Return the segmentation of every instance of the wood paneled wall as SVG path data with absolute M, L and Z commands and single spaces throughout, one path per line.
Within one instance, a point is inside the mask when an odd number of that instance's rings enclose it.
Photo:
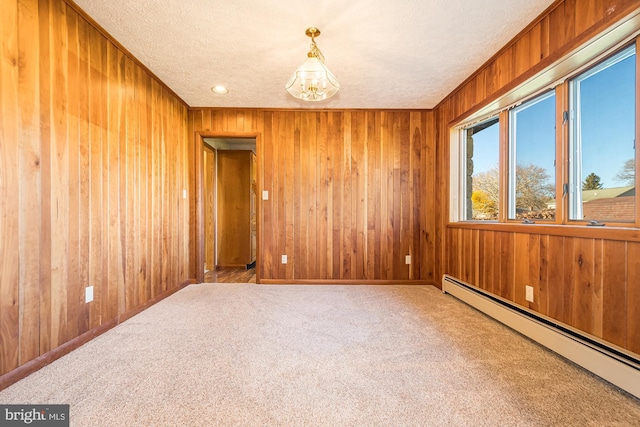
M 639 247 L 637 232 L 619 230 L 614 237 L 588 235 L 586 228 L 558 227 L 552 232 L 530 232 L 526 226 L 508 225 L 467 224 L 463 226 L 449 225 L 449 141 L 451 125 L 513 89 L 614 23 L 622 19 L 639 7 L 636 0 L 595 0 L 585 1 L 567 0 L 556 2 L 538 19 L 529 26 L 435 108 L 436 131 L 433 135 L 436 142 L 437 173 L 436 216 L 437 228 L 436 241 L 440 250 L 436 255 L 436 278 L 447 273 L 515 302 L 632 351 L 640 354 L 640 268 L 637 260 Z M 535 288 L 535 305 L 524 301 L 524 284 L 529 284 Z
M 194 151 L 201 136 L 257 134 L 258 194 L 265 190 L 269 192 L 269 201 L 259 201 L 259 225 L 258 278 L 261 282 L 366 281 L 434 281 L 435 264 L 433 204 L 435 160 L 434 151 L 428 143 L 427 134 L 433 131 L 433 113 L 426 111 L 293 111 L 192 109 L 189 113 L 189 131 L 195 135 Z M 196 258 L 197 226 L 197 210 L 193 207 L 192 259 Z M 282 254 L 288 255 L 288 264 L 281 264 Z M 405 265 L 405 255 L 411 255 L 412 264 Z
M 71 6 L 61 0 L 3 0 L 0 4 L 0 270 L 0 387 L 6 384 L 2 376 L 75 339 L 125 316 L 188 280 L 188 236 L 189 200 L 182 197 L 182 190 L 188 188 L 187 107 Z M 94 302 L 84 304 L 85 286 L 94 287 Z
M 621 241 L 589 237 L 572 237 L 546 233 L 536 234 L 521 232 L 452 227 L 447 234 L 448 239 L 447 246 L 451 252 L 447 272 L 455 277 L 535 311 L 634 352 L 640 354 L 640 242 Z M 534 303 L 525 300 L 525 285 L 534 287 Z

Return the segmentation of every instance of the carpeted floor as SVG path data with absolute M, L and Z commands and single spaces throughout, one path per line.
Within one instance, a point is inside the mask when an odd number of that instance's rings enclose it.
M 75 426 L 367 426 L 640 426 L 640 401 L 554 354 L 431 286 L 275 286 L 248 284 L 202 284 L 187 287 L 29 377 L 0 392 L 0 403 L 71 404 L 71 424 Z

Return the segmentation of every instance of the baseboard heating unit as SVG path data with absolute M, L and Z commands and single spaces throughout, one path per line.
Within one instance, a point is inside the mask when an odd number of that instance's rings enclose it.
M 640 359 L 624 350 L 613 346 L 595 337 L 583 333 L 575 329 L 513 303 L 448 275 L 444 275 L 442 281 L 442 291 L 453 296 L 555 352 L 588 370 L 640 399 Z

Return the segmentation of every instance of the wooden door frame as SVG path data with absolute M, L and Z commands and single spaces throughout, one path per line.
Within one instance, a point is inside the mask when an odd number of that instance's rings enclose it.
M 204 277 L 205 239 L 204 209 L 205 205 L 204 186 L 204 138 L 255 138 L 256 142 L 256 238 L 256 282 L 259 283 L 261 275 L 260 261 L 261 249 L 261 236 L 262 198 L 260 197 L 261 181 L 261 159 L 260 155 L 261 151 L 262 137 L 261 133 L 255 132 L 241 133 L 208 131 L 204 132 L 199 131 L 194 134 L 195 158 L 195 184 L 196 228 L 195 232 L 196 238 L 195 250 L 196 262 L 196 277 L 197 283 L 204 283 Z
M 211 151 L 215 162 L 213 174 L 214 176 L 214 187 L 212 190 L 214 194 L 214 211 L 213 215 L 214 219 L 213 241 L 213 264 L 209 267 L 207 260 L 207 243 L 206 220 L 207 216 L 205 208 L 207 206 L 209 194 L 205 194 L 204 191 L 207 186 L 204 178 L 207 174 L 206 165 L 203 164 L 203 222 L 203 229 L 204 237 L 203 241 L 204 251 L 204 263 L 208 268 L 210 270 L 214 270 L 217 265 L 217 196 L 217 189 L 218 183 L 217 172 L 218 150 L 203 142 L 203 153 Z

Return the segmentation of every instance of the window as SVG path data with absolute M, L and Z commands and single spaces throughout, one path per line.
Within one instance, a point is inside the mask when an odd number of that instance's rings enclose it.
M 556 98 L 554 92 L 549 92 L 525 103 L 511 110 L 509 116 L 510 133 L 509 138 L 509 191 L 508 195 L 509 203 L 509 219 L 551 220 L 555 219 L 556 202 L 555 197 L 555 148 L 556 144 L 555 127 Z
M 463 217 L 468 220 L 497 220 L 499 205 L 499 122 L 498 118 L 493 118 L 463 130 L 466 158 L 466 163 L 464 184 L 466 197 L 465 212 Z
M 583 68 L 570 74 L 576 65 L 571 57 L 538 81 L 540 86 L 532 85 L 525 92 L 518 88 L 478 112 L 471 120 L 487 117 L 491 118 L 465 126 L 461 132 L 452 132 L 452 140 L 460 139 L 451 151 L 460 166 L 451 177 L 462 193 L 452 199 L 452 220 L 516 221 L 520 222 L 589 225 L 640 225 L 640 213 L 636 208 L 636 168 L 640 161 L 636 156 L 636 139 L 639 95 L 635 84 L 640 80 L 637 69 L 636 42 L 619 49 L 593 65 L 582 63 Z M 557 70 L 564 70 L 566 77 L 561 82 L 557 80 Z M 540 92 L 531 98 L 517 98 L 523 93 L 533 94 L 536 89 Z
M 588 70 L 570 81 L 570 115 L 571 119 L 570 136 L 569 219 L 574 220 L 588 220 L 626 222 L 635 221 L 635 126 L 636 70 L 635 45 L 624 50 L 602 63 Z

